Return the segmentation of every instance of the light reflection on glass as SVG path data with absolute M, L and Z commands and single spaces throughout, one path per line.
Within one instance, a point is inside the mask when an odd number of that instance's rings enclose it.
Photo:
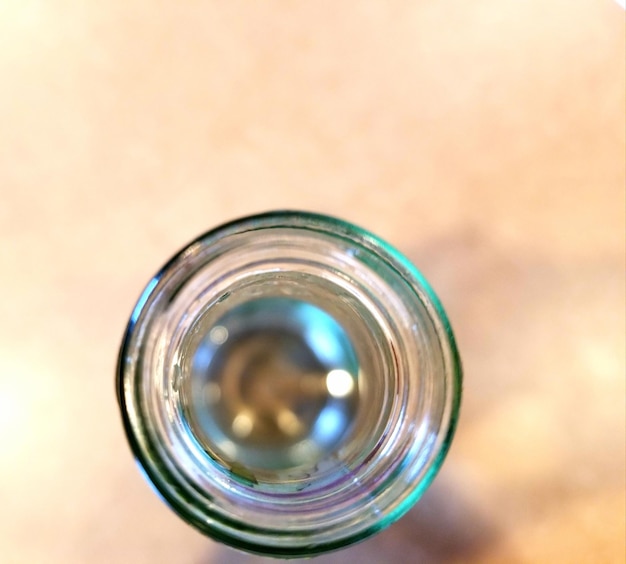
M 329 394 L 336 398 L 343 398 L 350 394 L 354 388 L 354 381 L 352 375 L 345 370 L 339 369 L 334 369 L 329 372 L 326 377 L 326 386 Z

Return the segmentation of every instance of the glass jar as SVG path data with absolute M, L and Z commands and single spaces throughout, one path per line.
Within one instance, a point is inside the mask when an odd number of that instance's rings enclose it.
M 461 390 L 461 367 L 451 328 L 440 303 L 422 275 L 396 250 L 367 231 L 335 218 L 303 212 L 274 212 L 236 220 L 206 233 L 175 255 L 148 284 L 133 311 L 121 346 L 117 377 L 118 396 L 126 433 L 137 460 L 162 497 L 183 519 L 212 538 L 242 550 L 279 557 L 309 556 L 349 545 L 373 535 L 403 515 L 420 497 L 440 467 L 450 443 L 458 414 Z

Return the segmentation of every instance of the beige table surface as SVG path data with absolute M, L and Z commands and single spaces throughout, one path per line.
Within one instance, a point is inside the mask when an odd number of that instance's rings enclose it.
M 155 496 L 137 471 L 122 432 L 112 384 L 116 352 L 127 317 L 142 287 L 165 259 L 190 239 L 215 224 L 248 213 L 275 208 L 302 208 L 340 215 L 373 230 L 403 250 L 430 279 L 447 308 L 458 337 L 466 372 L 464 404 L 458 434 L 440 476 L 417 507 L 385 533 L 360 545 L 320 558 L 318 562 L 391 563 L 623 563 L 625 559 L 625 17 L 613 0 L 278 2 L 1 0 L 0 15 L 0 563 L 252 563 L 260 561 L 216 544 L 187 527 Z

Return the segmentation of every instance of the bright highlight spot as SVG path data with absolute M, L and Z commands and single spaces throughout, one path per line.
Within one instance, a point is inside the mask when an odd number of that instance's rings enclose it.
M 232 441 L 228 440 L 223 441 L 219 442 L 219 448 L 223 451 L 225 455 L 231 458 L 235 458 L 237 453 L 237 449 L 235 445 Z
M 223 326 L 219 325 L 210 330 L 209 336 L 210 340 L 216 345 L 220 345 L 226 342 L 229 334 L 227 329 Z
M 252 419 L 249 414 L 241 412 L 234 419 L 232 425 L 232 429 L 235 435 L 239 437 L 243 438 L 247 436 L 251 433 L 253 427 L 253 423 Z
M 296 415 L 288 409 L 284 408 L 279 411 L 277 418 L 278 425 L 283 432 L 289 435 L 295 435 L 299 434 L 302 430 L 302 425 L 300 421 Z
M 354 381 L 350 373 L 341 369 L 334 369 L 329 372 L 326 377 L 326 386 L 330 395 L 337 398 L 343 398 L 350 394 L 354 388 Z

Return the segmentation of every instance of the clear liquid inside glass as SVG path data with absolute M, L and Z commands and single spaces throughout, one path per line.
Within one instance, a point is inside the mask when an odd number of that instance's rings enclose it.
M 359 364 L 356 352 L 346 331 L 331 315 L 312 303 L 286 297 L 252 299 L 229 310 L 218 319 L 198 326 L 196 345 L 190 352 L 187 416 L 194 435 L 212 457 L 243 476 L 253 477 L 260 472 L 267 478 L 275 475 L 276 481 L 284 479 L 284 472 L 296 468 L 314 467 L 318 461 L 333 452 L 349 433 L 359 406 Z

